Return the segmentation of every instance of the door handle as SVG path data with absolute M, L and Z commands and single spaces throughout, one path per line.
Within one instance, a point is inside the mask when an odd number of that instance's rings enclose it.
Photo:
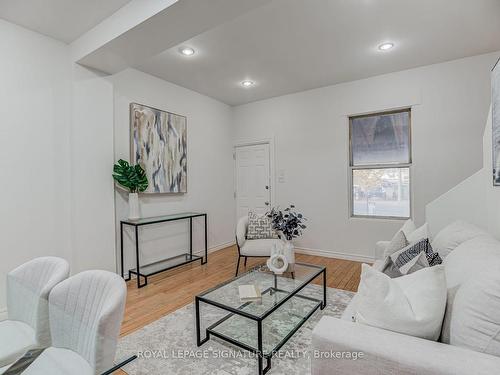
M 267 206 L 269 206 L 270 203 L 266 201 L 265 204 Z

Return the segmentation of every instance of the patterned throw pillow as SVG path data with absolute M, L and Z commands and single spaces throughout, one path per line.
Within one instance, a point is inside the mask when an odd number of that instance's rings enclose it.
M 278 238 L 277 234 L 273 229 L 271 225 L 271 219 L 264 215 L 259 215 L 253 212 L 249 212 L 248 215 L 249 220 L 248 225 L 247 236 L 246 238 L 250 240 L 257 239 L 274 239 Z
M 425 252 L 421 252 L 418 256 L 415 257 L 410 261 L 405 264 L 400 268 L 396 267 L 391 257 L 387 257 L 384 264 L 382 268 L 382 272 L 391 278 L 395 278 L 410 274 L 424 268 L 430 267 L 426 257 Z
M 403 251 L 398 255 L 394 262 L 397 268 L 401 269 L 405 264 L 409 262 L 420 254 L 424 251 L 428 262 L 431 267 L 442 263 L 442 259 L 440 258 L 439 254 L 434 252 L 431 246 L 428 238 L 420 240 L 420 241 L 410 245 Z

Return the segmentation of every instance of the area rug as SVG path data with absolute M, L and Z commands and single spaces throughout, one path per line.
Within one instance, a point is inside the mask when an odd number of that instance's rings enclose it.
M 252 375 L 257 373 L 257 360 L 253 354 L 213 337 L 200 347 L 196 346 L 194 315 L 194 305 L 190 304 L 120 339 L 116 357 L 118 361 L 136 353 L 140 357 L 122 369 L 131 375 L 160 375 L 165 374 L 188 375 Z M 306 375 L 311 373 L 310 348 L 313 328 L 323 315 L 340 317 L 355 293 L 331 288 L 327 289 L 327 307 L 322 311 L 318 309 L 290 339 L 272 359 L 272 367 L 268 374 Z M 204 326 L 222 317 L 220 310 L 205 305 L 202 310 Z M 301 293 L 318 299 L 322 299 L 322 288 L 316 285 L 308 285 Z

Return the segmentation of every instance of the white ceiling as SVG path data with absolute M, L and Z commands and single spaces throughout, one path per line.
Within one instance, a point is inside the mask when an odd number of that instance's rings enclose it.
M 77 59 L 78 63 L 109 73 L 114 73 L 129 66 L 166 80 L 234 105 L 305 90 L 494 51 L 500 51 L 500 0 L 206 0 L 179 0 L 178 2 L 96 47 L 85 56 Z M 12 22 L 68 43 L 74 41 L 131 0 L 0 0 L 0 17 Z M 178 51 L 181 46 L 190 46 L 196 50 L 195 55 L 188 57 L 180 55 Z M 382 52 L 376 46 L 385 41 L 395 42 L 393 50 Z M 144 9 L 155 0 L 135 0 L 130 3 Z M 243 88 L 239 83 L 247 78 L 256 82 L 255 87 Z
M 108 17 L 131 0 L 0 0 L 0 17 L 8 21 L 56 39 L 66 43 L 70 43 Z
M 140 70 L 215 98 L 232 105 L 236 105 L 280 95 L 323 86 L 494 51 L 500 50 L 500 0 L 494 0 L 325 0 L 273 0 L 270 4 L 259 7 L 237 18 L 211 29 L 136 66 Z M 197 53 L 190 57 L 179 55 L 178 48 L 183 45 L 192 46 Z M 376 48 L 382 41 L 392 41 L 397 46 L 388 52 L 381 52 Z M 239 82 L 249 78 L 257 83 L 254 87 L 243 89 Z

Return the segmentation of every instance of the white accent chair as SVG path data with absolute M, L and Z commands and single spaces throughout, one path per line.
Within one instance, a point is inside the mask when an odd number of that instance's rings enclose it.
M 238 251 L 238 258 L 236 272 L 236 276 L 238 275 L 240 262 L 241 258 L 244 258 L 244 265 L 246 266 L 248 257 L 269 257 L 274 245 L 281 244 L 281 239 L 261 239 L 247 240 L 248 222 L 248 216 L 243 216 L 238 221 L 236 229 L 236 240 Z
M 112 367 L 121 324 L 123 318 L 126 295 L 126 285 L 123 279 L 112 272 L 94 270 L 82 272 L 62 282 L 53 289 L 49 297 L 50 328 L 52 339 L 52 346 L 48 348 L 24 371 L 22 375 L 38 375 L 42 374 L 59 375 L 89 375 L 100 374 Z
M 7 307 L 8 319 L 0 323 L 0 374 L 4 372 L 9 366 L 23 356 L 28 350 L 51 345 L 48 304 L 49 294 L 54 287 L 69 276 L 69 265 L 64 259 L 53 257 L 42 257 L 33 259 L 9 272 L 7 276 Z

